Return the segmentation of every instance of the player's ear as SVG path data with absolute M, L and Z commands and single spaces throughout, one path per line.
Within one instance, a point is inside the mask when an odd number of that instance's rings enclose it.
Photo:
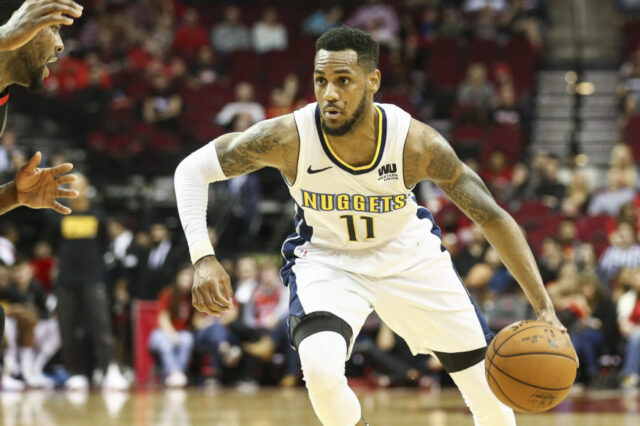
M 373 94 L 377 93 L 380 87 L 381 81 L 381 74 L 379 70 L 380 69 L 375 69 L 375 70 L 368 74 L 368 85 L 369 91 Z

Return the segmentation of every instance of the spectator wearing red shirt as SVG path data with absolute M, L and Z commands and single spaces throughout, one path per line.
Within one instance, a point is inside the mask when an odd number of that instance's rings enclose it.
M 193 268 L 189 264 L 178 271 L 174 284 L 162 290 L 158 298 L 158 328 L 153 331 L 150 337 L 149 345 L 151 350 L 159 355 L 165 377 L 165 384 L 169 387 L 184 387 L 187 383 L 186 372 L 193 348 L 194 338 L 189 328 L 194 311 L 191 302 L 191 290 L 193 282 Z
M 199 17 L 198 12 L 194 9 L 188 9 L 184 15 L 183 23 L 177 28 L 173 42 L 173 48 L 177 50 L 181 56 L 189 58 L 195 58 L 197 52 L 200 47 L 207 45 L 209 42 L 206 29 L 203 25 L 199 23 Z

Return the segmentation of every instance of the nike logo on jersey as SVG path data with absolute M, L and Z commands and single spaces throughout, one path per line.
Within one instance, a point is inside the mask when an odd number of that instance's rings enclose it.
M 313 174 L 321 172 L 329 169 L 333 167 L 331 166 L 330 166 L 320 169 L 313 170 L 310 165 L 307 170 L 307 171 L 309 174 Z

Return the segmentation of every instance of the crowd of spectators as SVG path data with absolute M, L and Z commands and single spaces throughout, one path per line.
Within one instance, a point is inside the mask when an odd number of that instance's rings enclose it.
M 0 301 L 8 305 L 7 346 L 4 352 L 2 387 L 7 390 L 67 383 L 68 388 L 87 388 L 90 382 L 114 389 L 127 389 L 133 380 L 134 316 L 138 302 L 157 301 L 157 325 L 142 346 L 154 354 L 156 379 L 167 386 L 236 384 L 246 389 L 261 384 L 297 385 L 300 378 L 296 353 L 289 347 L 286 325 L 288 295 L 277 274 L 279 262 L 268 254 L 253 254 L 262 235 L 282 230 L 264 229 L 257 204 L 274 193 L 274 187 L 255 175 L 233 179 L 215 188 L 221 201 L 232 200 L 211 236 L 233 281 L 235 308 L 220 318 L 203 316 L 192 309 L 189 290 L 194 276 L 174 213 L 152 205 L 135 210 L 109 204 L 102 186 L 128 178 L 109 167 L 127 169 L 147 161 L 155 167 L 142 168 L 152 177 L 170 174 L 180 156 L 226 131 L 241 131 L 260 120 L 290 112 L 313 99 L 311 76 L 315 37 L 342 23 L 365 29 L 381 43 L 382 88 L 378 100 L 396 104 L 446 133 L 461 158 L 484 179 L 494 196 L 520 223 L 538 260 L 542 277 L 581 357 L 580 379 L 588 385 L 637 387 L 640 375 L 640 244 L 640 201 L 632 141 L 615 145 L 607 171 L 592 167 L 584 157 L 560 158 L 544 152 L 526 152 L 536 66 L 541 55 L 547 15 L 543 0 L 406 0 L 327 3 L 323 9 L 290 0 L 271 8 L 266 2 L 245 0 L 228 5 L 195 1 L 151 0 L 85 3 L 85 18 L 64 33 L 68 53 L 51 66 L 47 96 L 34 107 L 31 100 L 12 95 L 12 112 L 23 112 L 35 123 L 30 130 L 37 133 L 43 126 L 70 141 L 70 148 L 86 151 L 86 199 L 79 199 L 73 215 L 64 218 L 23 214 L 5 216 L 0 232 Z M 433 211 L 459 274 L 495 332 L 513 321 L 533 316 L 525 297 L 481 232 L 435 186 L 425 182 L 417 188 L 418 199 Z M 382 386 L 409 385 L 437 388 L 447 380 L 435 358 L 412 357 L 405 343 L 375 317 L 369 318 L 356 344 L 347 372 Z M 12 175 L 28 158 L 18 133 L 7 131 L 0 144 L 0 174 Z M 633 119 L 634 67 L 640 55 L 634 54 L 622 69 L 626 84 L 621 120 L 625 124 Z M 48 163 L 64 162 L 65 152 L 49 152 Z

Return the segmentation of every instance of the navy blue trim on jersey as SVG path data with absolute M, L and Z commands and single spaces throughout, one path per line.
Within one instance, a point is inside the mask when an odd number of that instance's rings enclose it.
M 430 211 L 426 208 L 422 206 L 418 206 L 416 214 L 418 218 L 422 220 L 427 219 L 432 223 L 431 233 L 436 236 L 442 241 L 442 235 L 441 231 L 439 227 L 436 223 Z M 441 244 L 441 251 L 446 251 L 445 247 Z M 411 193 L 411 197 L 415 202 L 415 196 Z
M 341 169 L 354 175 L 364 174 L 376 169 L 380 163 L 383 155 L 387 137 L 387 117 L 383 108 L 376 104 L 375 107 L 379 110 L 382 115 L 382 125 L 380 131 L 380 146 L 373 164 L 369 167 L 363 169 L 350 167 L 346 165 L 334 156 L 327 144 L 322 129 L 320 111 L 319 106 L 316 106 L 315 117 L 316 129 L 323 149 L 325 153 L 332 162 Z
M 474 308 L 484 334 L 487 344 L 489 344 L 495 335 L 490 329 L 486 320 L 478 308 L 459 275 L 455 267 L 452 262 L 452 266 L 462 286 L 467 294 Z M 432 225 L 431 233 L 438 237 L 442 241 L 442 234 L 431 213 L 428 209 L 422 206 L 418 206 L 417 213 L 417 217 L 420 219 L 427 219 L 431 221 Z M 441 243 L 441 250 L 446 252 L 446 248 Z M 412 192 L 411 197 L 415 202 L 415 196 Z
M 290 314 L 301 317 L 305 315 L 304 310 L 297 295 L 297 286 L 295 273 L 293 271 L 293 267 L 297 258 L 295 254 L 295 249 L 305 243 L 310 241 L 313 234 L 313 228 L 306 223 L 304 216 L 304 210 L 296 204 L 294 220 L 297 232 L 290 235 L 285 239 L 282 247 L 283 265 L 279 272 L 284 285 L 289 287 L 290 297 Z

